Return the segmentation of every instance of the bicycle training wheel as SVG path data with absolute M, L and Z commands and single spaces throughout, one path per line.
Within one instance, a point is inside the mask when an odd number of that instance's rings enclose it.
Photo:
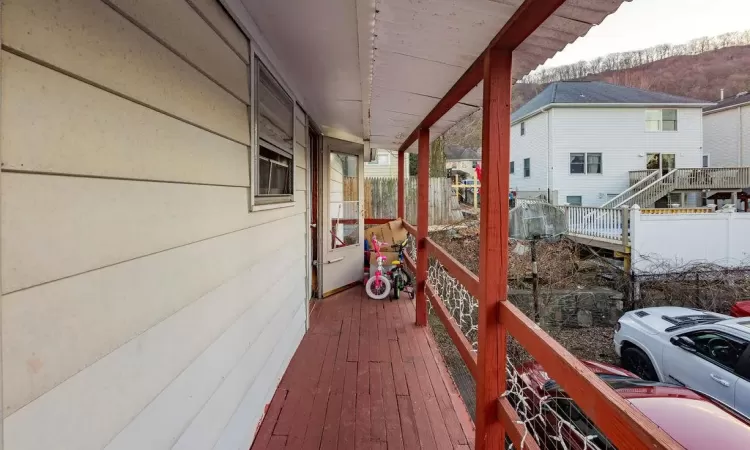
M 380 300 L 384 299 L 390 295 L 391 289 L 391 283 L 389 279 L 384 276 L 380 276 L 379 281 L 381 282 L 376 283 L 378 277 L 372 276 L 367 282 L 365 286 L 366 292 L 369 297 L 376 300 Z

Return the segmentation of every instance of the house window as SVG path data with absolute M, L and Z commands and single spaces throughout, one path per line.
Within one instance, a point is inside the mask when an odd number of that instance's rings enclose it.
M 570 153 L 570 174 L 602 174 L 602 153 Z
M 521 122 L 520 127 L 520 132 L 521 136 L 525 135 L 525 122 Z
M 703 168 L 707 168 L 710 167 L 710 155 L 703 155 L 702 158 L 702 166 Z
M 368 165 L 386 165 L 384 166 L 390 165 L 391 160 L 391 156 L 389 152 L 381 153 L 379 152 L 375 161 L 367 162 Z
M 514 163 L 512 160 L 510 163 L 510 174 L 514 174 Z
M 255 190 L 255 204 L 265 204 L 293 201 L 293 147 L 294 103 L 260 60 L 256 56 L 256 114 L 257 140 Z
M 524 169 L 524 177 L 530 177 L 530 158 L 525 158 L 523 161 L 524 166 L 523 171 Z
M 330 170 L 329 189 L 329 209 L 331 220 L 331 249 L 334 249 L 359 244 L 359 229 L 362 217 L 359 206 L 359 161 L 356 155 L 344 153 L 331 152 L 329 166 Z
M 568 205 L 575 206 L 582 206 L 582 196 L 566 196 L 566 202 Z
M 663 131 L 677 131 L 677 109 L 650 109 L 645 111 L 646 127 L 646 131 L 652 132 Z
M 585 153 L 570 153 L 570 174 L 585 174 Z
M 602 174 L 602 153 L 587 153 L 586 157 L 587 165 L 587 174 Z

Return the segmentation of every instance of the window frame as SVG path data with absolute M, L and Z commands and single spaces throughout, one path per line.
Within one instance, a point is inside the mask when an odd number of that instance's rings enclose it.
M 525 127 L 525 121 L 522 121 L 520 124 L 520 134 L 521 136 L 525 136 L 526 132 Z
M 603 152 L 599 151 L 600 152 L 573 152 L 569 153 L 569 174 L 578 176 L 579 175 L 587 175 L 591 174 L 596 175 L 603 175 Z M 598 163 L 599 167 L 599 172 L 590 172 L 589 169 L 590 162 L 589 161 L 589 155 L 599 155 L 599 161 Z M 573 172 L 573 160 L 574 155 L 583 157 L 582 168 L 582 172 Z
M 566 204 L 568 204 L 570 206 L 582 206 L 582 195 L 566 195 Z M 570 202 L 571 197 L 572 198 L 578 198 L 579 200 L 578 204 L 574 204 Z
M 530 158 L 524 158 L 523 161 L 523 177 L 526 178 L 530 178 L 531 174 L 531 169 Z
M 574 175 L 585 175 L 587 167 L 586 160 L 586 152 L 570 152 L 569 155 L 569 174 Z M 573 166 L 574 165 L 573 160 L 574 157 L 579 157 L 579 156 L 583 158 L 583 161 L 580 163 L 581 167 L 581 172 L 573 172 Z
M 702 157 L 702 168 L 710 168 L 710 154 L 703 154 Z
M 296 206 L 295 191 L 296 184 L 295 175 L 296 162 L 295 153 L 297 126 L 297 103 L 294 95 L 262 52 L 257 49 L 255 43 L 250 39 L 250 63 L 248 64 L 249 76 L 250 105 L 248 105 L 250 125 L 250 144 L 248 148 L 249 164 L 249 183 L 248 208 L 250 212 L 290 207 Z M 259 196 L 258 191 L 261 141 L 258 132 L 259 107 L 258 86 L 260 78 L 260 63 L 278 86 L 291 100 L 292 108 L 292 123 L 291 134 L 292 142 L 289 161 L 290 187 L 290 194 Z M 263 146 L 269 148 L 268 144 Z M 274 148 L 269 149 L 276 152 Z
M 514 161 L 510 161 L 509 170 L 510 168 L 510 174 L 514 174 L 515 170 L 514 172 Z
M 585 162 L 586 174 L 603 175 L 603 152 L 590 152 L 592 153 L 586 152 Z M 593 155 L 598 155 L 599 159 L 598 163 L 598 167 L 599 171 L 597 172 L 591 172 L 589 169 L 590 166 L 589 157 Z
M 645 110 L 644 121 L 644 128 L 646 132 L 675 132 L 679 131 L 679 108 L 650 108 Z M 668 122 L 674 122 L 674 129 L 664 130 L 664 111 L 674 111 L 674 119 L 665 120 Z M 657 111 L 659 114 L 659 119 L 648 118 L 650 114 L 656 113 Z M 656 129 L 649 129 L 649 123 L 653 123 L 652 122 L 657 124 Z

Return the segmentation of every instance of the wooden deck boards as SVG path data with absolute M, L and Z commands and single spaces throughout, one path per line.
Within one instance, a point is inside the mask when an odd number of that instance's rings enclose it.
M 396 301 L 377 301 L 367 298 L 362 288 L 354 288 L 322 301 L 317 305 L 310 330 L 306 333 L 285 374 L 261 424 L 252 449 L 356 450 L 473 449 L 473 426 L 438 352 L 428 328 L 416 327 L 414 303 L 406 298 Z

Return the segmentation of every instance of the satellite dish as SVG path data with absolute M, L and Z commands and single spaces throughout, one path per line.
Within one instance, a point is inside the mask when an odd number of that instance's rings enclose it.
M 548 203 L 534 202 L 536 203 L 529 203 L 523 202 L 516 207 L 510 210 L 509 223 L 510 237 L 515 239 L 524 240 L 532 240 L 555 237 L 563 234 L 567 232 L 567 223 L 564 212 L 560 209 Z

